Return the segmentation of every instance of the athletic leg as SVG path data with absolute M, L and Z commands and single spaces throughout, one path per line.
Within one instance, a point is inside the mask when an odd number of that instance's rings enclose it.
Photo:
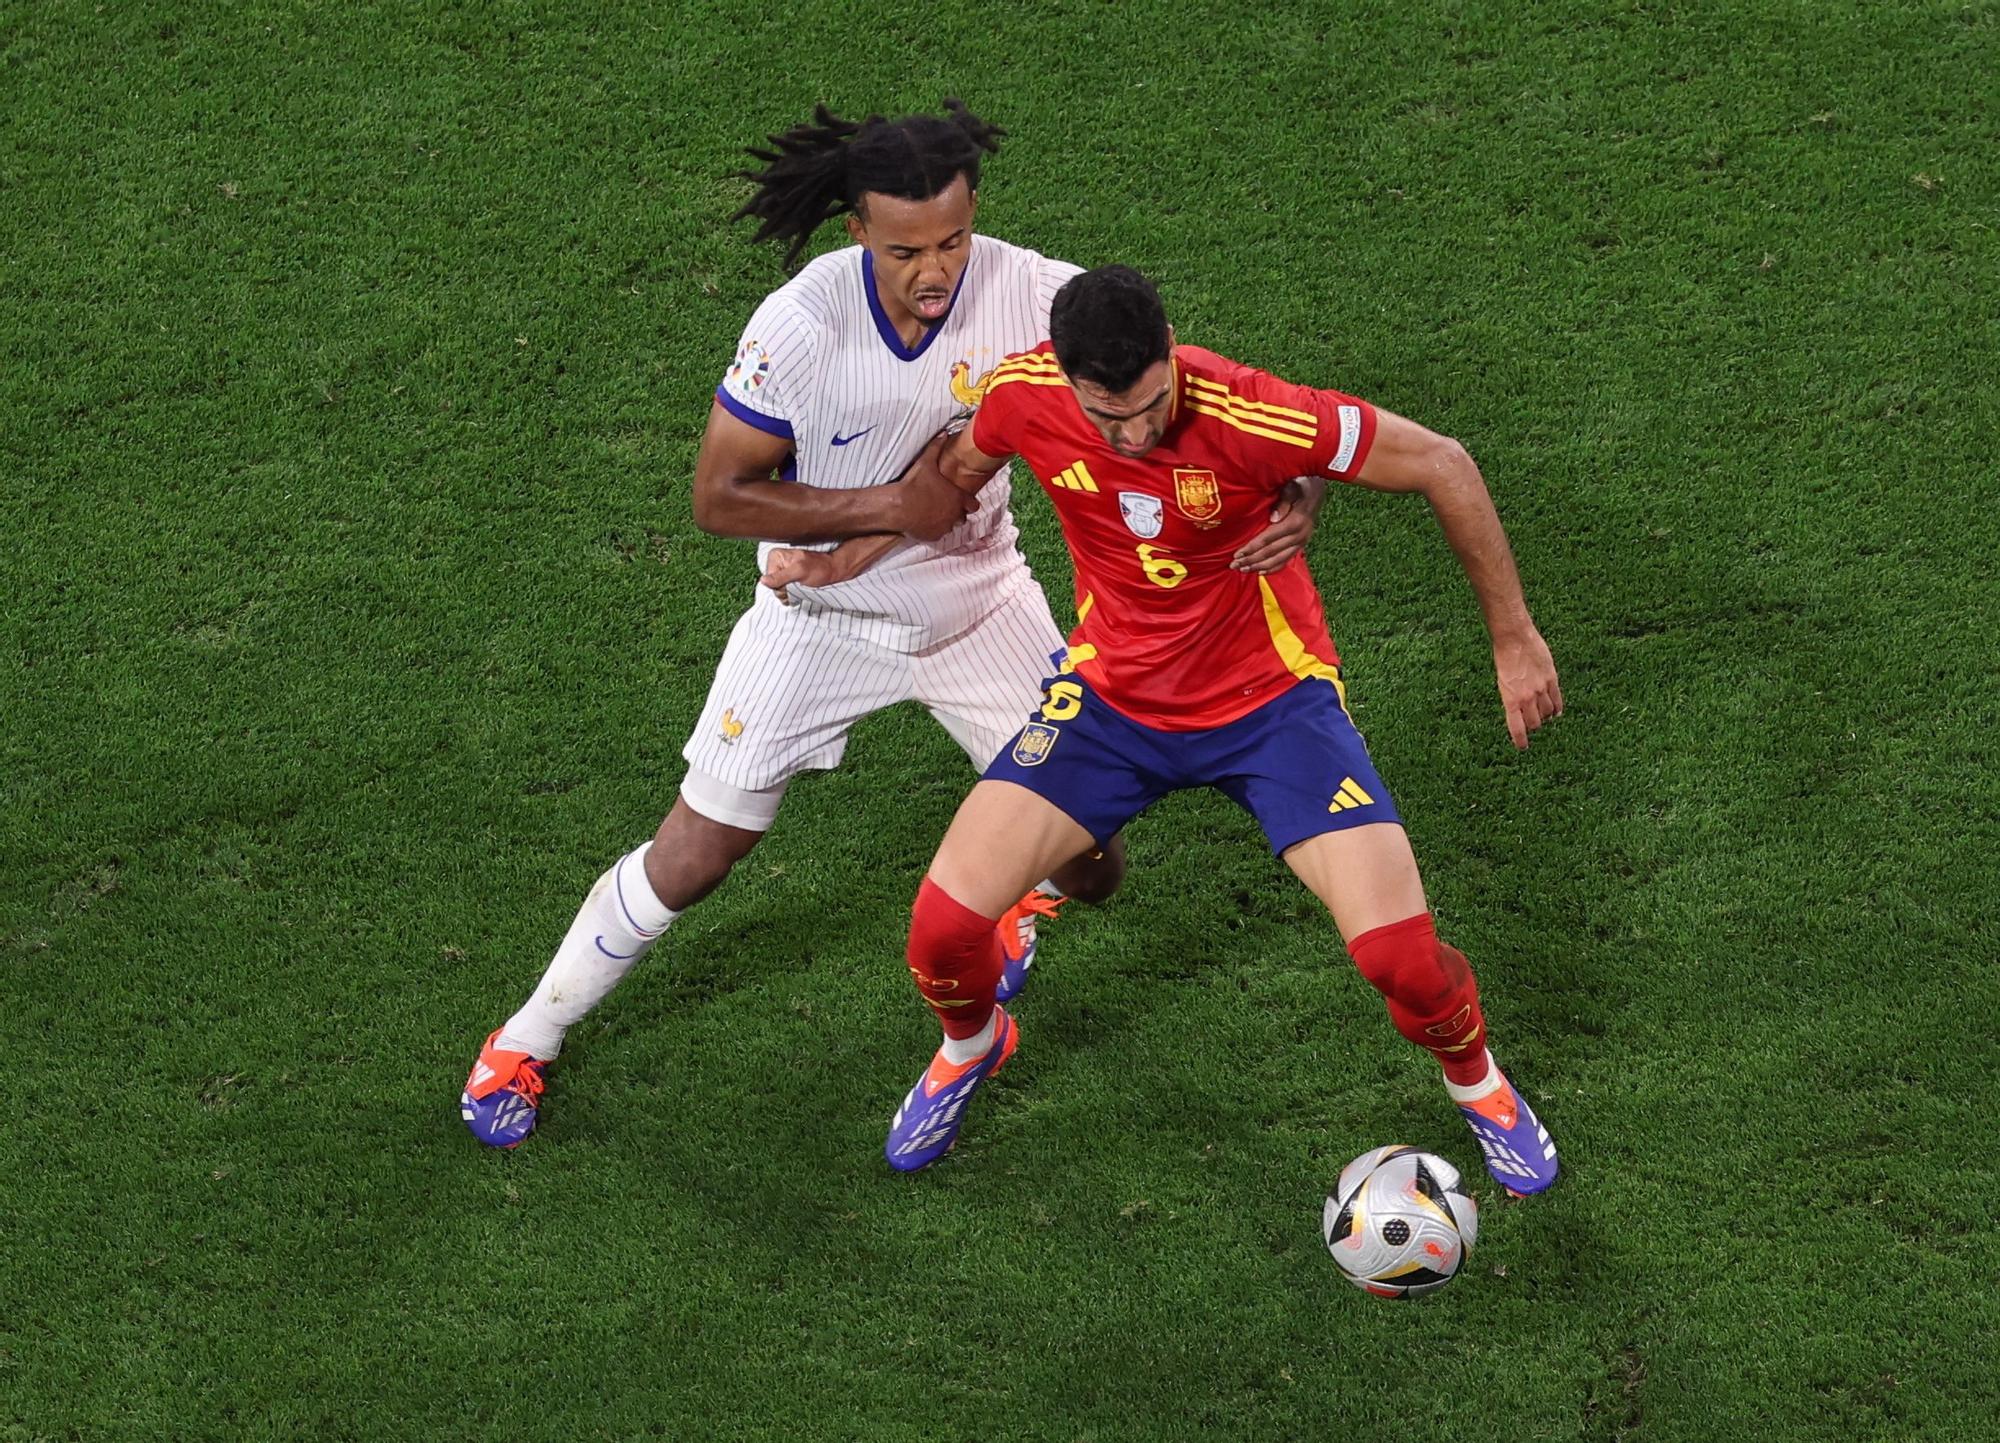
M 1093 905 L 1107 901 L 1122 885 L 1127 869 L 1127 856 L 1121 833 L 1108 839 L 1102 848 L 1089 850 L 1052 871 L 1049 879 L 1060 896 Z
M 768 803 L 769 813 L 754 827 L 725 825 L 693 809 L 687 797 L 730 796 L 730 789 L 701 773 L 691 771 L 675 804 L 649 843 L 620 859 L 594 884 L 533 995 L 502 1028 L 497 1045 L 547 1061 L 558 1056 L 566 1029 L 592 1011 L 652 947 L 679 914 L 710 893 L 758 843 L 775 816 L 783 785 L 760 794 L 739 794 L 736 818 L 749 823 L 747 803 Z
M 1476 984 L 1462 954 L 1437 940 L 1408 836 L 1398 823 L 1382 822 L 1317 834 L 1287 849 L 1283 859 L 1328 909 L 1362 974 L 1383 996 L 1396 1027 L 1405 1038 L 1434 1053 L 1452 1083 L 1469 1086 L 1484 1081 L 1487 1070 Z
M 461 1098 L 461 1114 L 476 1136 L 494 1146 L 513 1146 L 536 1126 L 545 1065 L 559 1054 L 566 1030 L 594 1009 L 651 948 L 679 914 L 713 890 L 771 826 L 790 777 L 802 771 L 838 765 L 849 729 L 862 716 L 910 696 L 909 658 L 826 632 L 818 623 L 762 601 L 739 619 L 721 661 L 700 721 L 683 752 L 690 764 L 679 797 L 650 842 L 619 859 L 595 882 L 529 1000 L 487 1040 Z
M 1515 1194 L 1539 1191 L 1554 1182 L 1557 1169 L 1554 1143 L 1491 1059 L 1476 980 L 1464 954 L 1438 938 L 1408 836 L 1335 687 L 1308 680 L 1279 700 L 1259 722 L 1287 741 L 1281 755 L 1258 743 L 1247 748 L 1242 771 L 1225 787 L 1257 815 L 1275 849 L 1329 911 L 1359 971 L 1381 993 L 1397 1032 L 1438 1059 L 1450 1094 L 1483 1147 L 1489 1171 Z
M 937 1015 L 945 1033 L 942 1046 L 893 1119 L 885 1151 L 892 1166 L 905 1171 L 923 1167 L 947 1151 L 956 1138 L 964 1108 L 979 1085 L 1011 1056 L 1018 1035 L 1012 1020 L 994 999 L 1004 963 L 993 923 L 1026 888 L 1066 859 L 1103 846 L 1128 820 L 1173 785 L 1155 766 L 1150 734 L 1100 702 L 1076 681 L 1058 677 L 1038 715 L 998 757 L 961 806 L 934 859 L 913 909 L 907 960 L 921 994 Z
M 966 633 L 919 653 L 914 660 L 916 695 L 982 773 L 1003 750 L 1012 746 L 1022 724 L 1041 707 L 1043 679 L 1067 651 L 1040 587 L 1022 565 L 1007 594 Z M 1062 901 L 1073 899 L 1094 905 L 1108 899 L 1122 882 L 1126 862 L 1122 838 L 1112 837 L 1103 848 L 1091 846 L 1040 877 L 996 921 L 1004 958 L 998 1000 L 1007 1001 L 1024 986 L 1039 955 L 1038 924 L 1055 916 Z
M 963 1110 L 982 1081 L 998 1071 L 1016 1047 L 1017 1027 L 995 999 L 1004 961 L 996 921 L 1022 892 L 1061 861 L 1090 846 L 1090 833 L 1048 801 L 1009 781 L 981 781 L 959 809 L 914 903 L 906 960 L 919 991 L 936 1014 L 945 1034 L 941 1047 L 892 1120 L 884 1152 L 893 1167 L 906 1171 L 923 1167 L 947 1151 L 955 1141 Z
M 1475 978 L 1464 954 L 1438 938 L 1431 915 L 1425 910 L 1414 857 L 1400 825 L 1375 824 L 1315 836 L 1288 849 L 1284 858 L 1331 911 L 1359 970 L 1382 994 L 1399 1033 L 1438 1058 L 1445 1072 L 1446 1088 L 1481 1147 L 1489 1173 L 1515 1197 L 1538 1193 L 1553 1184 L 1559 1172 L 1557 1151 L 1548 1131 L 1491 1057 Z

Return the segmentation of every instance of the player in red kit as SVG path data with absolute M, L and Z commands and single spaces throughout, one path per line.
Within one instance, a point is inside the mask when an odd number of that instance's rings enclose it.
M 1255 815 L 1273 848 L 1328 908 L 1359 970 L 1382 994 L 1401 1035 L 1433 1053 L 1495 1179 L 1517 1196 L 1545 1190 L 1558 1174 L 1550 1136 L 1490 1056 L 1476 983 L 1463 955 L 1437 937 L 1406 831 L 1351 719 L 1320 599 L 1301 556 L 1264 575 L 1236 560 L 1288 478 L 1306 473 L 1427 497 L 1474 587 L 1492 637 L 1499 687 L 1515 745 L 1562 709 L 1555 665 L 1527 610 L 1506 539 L 1479 472 L 1459 444 L 1343 393 L 1301 387 L 1195 347 L 1176 346 L 1156 291 L 1137 271 L 1115 266 L 1073 277 L 1053 302 L 1050 343 L 1001 364 L 970 424 L 926 453 L 949 480 L 972 492 L 1019 454 L 1052 497 L 1075 565 L 1079 623 L 1039 708 L 962 804 L 917 894 L 907 962 L 945 1029 L 944 1043 L 895 1116 L 885 1152 L 899 1170 L 923 1167 L 951 1147 L 972 1094 L 1015 1050 L 1017 1026 L 993 1000 L 1000 962 L 993 921 L 1048 868 L 1106 840 L 1147 806 L 1173 790 L 1212 785 Z M 865 566 L 882 543 L 866 537 L 830 553 L 773 555 L 766 583 L 840 581 Z

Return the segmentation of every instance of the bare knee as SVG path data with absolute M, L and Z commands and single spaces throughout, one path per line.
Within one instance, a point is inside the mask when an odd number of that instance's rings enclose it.
M 663 904 L 678 912 L 701 900 L 725 879 L 735 864 L 753 850 L 764 833 L 719 823 L 692 809 L 684 799 L 678 799 L 657 830 L 645 859 L 646 877 Z
M 1112 837 L 1104 848 L 1078 856 L 1053 873 L 1051 879 L 1065 895 L 1090 905 L 1106 902 L 1122 884 L 1126 868 L 1125 852 L 1121 834 Z

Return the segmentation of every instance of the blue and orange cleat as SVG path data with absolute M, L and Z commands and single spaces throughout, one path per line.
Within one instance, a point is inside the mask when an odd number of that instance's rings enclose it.
M 1002 916 L 996 924 L 1003 952 L 1003 968 L 996 992 L 996 1002 L 1004 1003 L 1014 997 L 1024 986 L 1038 950 L 1037 918 L 1054 919 L 1064 898 L 1051 896 L 1038 890 L 1032 890 Z
M 995 1038 L 985 1055 L 961 1065 L 946 1061 L 941 1048 L 895 1114 L 885 1145 L 885 1156 L 892 1167 L 900 1171 L 914 1171 L 933 1163 L 954 1145 L 967 1105 L 983 1080 L 998 1072 L 1015 1051 L 1019 1030 L 1006 1011 L 996 1008 Z
M 1502 1073 L 1500 1089 L 1477 1101 L 1457 1105 L 1483 1151 L 1486 1169 L 1505 1191 L 1517 1198 L 1540 1193 L 1557 1181 L 1559 1169 L 1556 1146 L 1534 1112 Z
M 547 1063 L 525 1052 L 498 1049 L 499 1028 L 487 1038 L 461 1095 L 461 1116 L 476 1139 L 489 1146 L 502 1149 L 515 1147 L 535 1129 Z

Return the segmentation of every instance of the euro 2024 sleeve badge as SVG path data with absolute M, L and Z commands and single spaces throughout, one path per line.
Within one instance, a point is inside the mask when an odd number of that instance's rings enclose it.
M 747 401 L 769 380 L 772 368 L 769 356 L 764 347 L 755 339 L 745 339 L 741 345 L 725 377 L 724 387 L 740 399 Z

